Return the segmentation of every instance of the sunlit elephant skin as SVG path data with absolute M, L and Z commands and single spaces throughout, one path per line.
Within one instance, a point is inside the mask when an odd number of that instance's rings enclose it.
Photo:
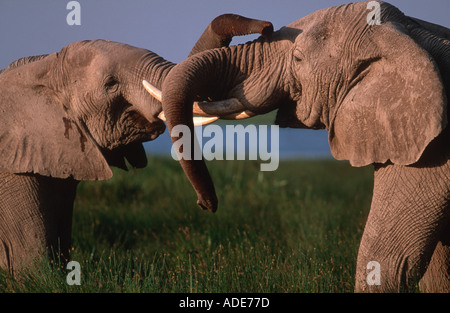
M 354 166 L 373 165 L 375 170 L 372 205 L 361 242 L 357 262 L 355 292 L 394 292 L 412 288 L 415 280 L 421 279 L 420 288 L 425 291 L 450 291 L 450 211 L 450 153 L 447 106 L 450 95 L 450 29 L 406 16 L 395 7 L 380 1 L 380 23 L 368 23 L 368 16 L 374 11 L 368 0 L 321 10 L 300 19 L 274 33 L 271 38 L 261 38 L 245 44 L 207 51 L 193 56 L 176 66 L 163 83 L 162 96 L 169 132 L 175 126 L 181 124 L 192 126 L 191 117 L 182 112 L 190 112 L 194 101 L 214 100 L 202 107 L 208 113 L 222 116 L 236 112 L 222 112 L 223 105 L 216 105 L 225 101 L 233 101 L 239 109 L 261 114 L 278 109 L 276 123 L 283 127 L 325 129 L 329 131 L 329 142 L 332 153 L 336 159 L 349 161 Z M 182 160 L 181 165 L 197 193 L 201 207 L 213 211 L 217 209 L 216 196 L 204 160 Z M 381 284 L 372 283 L 366 278 L 373 268 L 368 264 L 379 264 Z
M 144 167 L 148 163 L 142 143 L 157 138 L 166 128 L 161 118 L 162 104 L 152 98 L 143 87 L 142 81 L 146 80 L 159 87 L 168 73 L 175 65 L 150 51 L 120 43 L 101 40 L 75 42 L 52 54 L 19 59 L 0 72 L 0 196 L 0 266 L 14 274 L 29 265 L 49 250 L 67 259 L 71 241 L 72 210 L 78 182 L 82 180 L 104 180 L 112 177 L 111 166 L 127 169 L 125 159 L 134 167 Z M 228 44 L 233 36 L 255 32 L 270 33 L 271 23 L 232 15 L 218 16 L 202 35 L 191 54 Z

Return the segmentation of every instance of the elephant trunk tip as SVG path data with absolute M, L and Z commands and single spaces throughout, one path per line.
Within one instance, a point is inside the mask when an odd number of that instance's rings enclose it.
M 227 39 L 231 41 L 233 36 L 239 36 L 251 34 L 256 33 L 260 33 L 264 37 L 270 37 L 273 32 L 273 26 L 271 22 L 249 18 L 242 16 L 234 14 L 224 14 L 215 18 L 210 24 L 212 29 L 214 33 L 223 39 Z
M 264 22 L 263 24 L 262 22 L 262 27 L 260 33 L 263 37 L 267 38 L 271 36 L 272 35 L 274 30 L 273 25 L 272 23 L 268 22 Z
M 198 205 L 204 210 L 208 210 L 213 213 L 215 213 L 216 212 L 218 207 L 218 203 L 217 199 L 212 200 L 208 200 L 201 199 L 197 200 L 197 205 Z

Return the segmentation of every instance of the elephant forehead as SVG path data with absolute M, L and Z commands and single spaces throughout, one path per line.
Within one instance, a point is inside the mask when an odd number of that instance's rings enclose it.
M 335 9 L 335 7 L 331 8 L 328 8 L 319 10 L 314 12 L 295 21 L 288 25 L 287 26 L 287 27 L 305 30 L 310 30 L 316 25 L 319 23 L 323 23 L 327 22 L 329 18 L 327 17 L 330 13 L 330 11 Z
M 140 57 L 149 53 L 151 51 L 141 48 L 135 47 L 122 43 L 105 40 L 95 40 L 91 41 L 80 41 L 67 46 L 67 50 L 70 55 L 80 61 L 85 60 L 91 62 L 95 59 L 95 64 L 102 60 L 106 62 L 113 63 L 117 62 L 119 58 L 121 63 L 125 63 L 129 60 L 132 61 Z M 81 64 L 85 66 L 89 64 Z
M 335 33 L 344 33 L 344 31 L 353 27 L 361 23 L 367 23 L 367 16 L 374 10 L 369 5 L 369 1 L 362 1 L 360 2 L 353 3 L 322 9 L 314 12 L 288 25 L 289 27 L 301 29 L 306 32 L 322 35 L 321 33 L 325 30 Z M 379 2 L 383 10 L 394 7 L 380 1 Z

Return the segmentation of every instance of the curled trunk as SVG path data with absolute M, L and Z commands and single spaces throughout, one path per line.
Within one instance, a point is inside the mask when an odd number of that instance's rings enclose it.
M 233 14 L 224 14 L 215 18 L 208 26 L 191 51 L 189 55 L 190 56 L 200 52 L 219 47 L 228 46 L 234 36 L 238 36 L 256 33 L 258 33 L 265 37 L 267 37 L 271 35 L 273 31 L 273 26 L 270 22 L 247 18 L 245 17 Z
M 276 108 L 280 101 L 286 100 L 286 95 L 280 91 L 279 85 L 283 81 L 267 79 L 275 75 L 281 78 L 283 57 L 273 57 L 276 52 L 268 49 L 279 49 L 276 44 L 269 45 L 266 40 L 261 39 L 248 44 L 219 49 L 211 50 L 195 55 L 174 67 L 167 77 L 163 84 L 162 92 L 163 108 L 166 117 L 168 129 L 173 136 L 171 141 L 175 142 L 182 138 L 171 133 L 176 125 L 186 125 L 190 128 L 191 159 L 180 159 L 180 163 L 184 171 L 197 193 L 199 206 L 212 212 L 216 211 L 218 203 L 213 182 L 203 159 L 195 160 L 195 135 L 192 122 L 194 101 L 210 99 L 214 102 L 204 105 L 211 105 L 214 112 L 214 103 L 222 102 L 232 98 L 237 101 L 242 109 L 259 114 L 268 112 Z M 273 66 L 261 66 L 268 62 L 272 62 Z M 235 113 L 230 110 L 229 114 Z M 234 110 L 235 106 L 230 106 Z
M 167 78 L 172 77 L 170 81 L 166 79 L 163 85 L 163 89 L 162 103 L 166 118 L 168 130 L 172 133 L 173 128 L 178 125 L 185 125 L 189 127 L 191 136 L 190 141 L 191 153 L 190 160 L 181 158 L 180 163 L 186 175 L 196 191 L 198 199 L 197 203 L 201 208 L 209 210 L 214 213 L 217 209 L 218 202 L 213 182 L 203 159 L 196 160 L 194 154 L 196 143 L 193 121 L 193 102 L 195 99 L 195 91 L 202 89 L 206 91 L 207 87 L 203 85 L 211 75 L 221 73 L 215 72 L 213 66 L 208 67 L 205 63 L 197 65 L 207 71 L 199 71 L 204 74 L 202 79 L 195 83 L 193 71 L 191 77 L 174 79 L 181 73 L 182 75 L 186 71 L 190 72 L 189 68 L 189 64 L 183 62 L 178 66 L 174 67 Z M 171 137 L 174 143 L 181 138 L 181 136 Z M 194 56 L 193 58 L 201 63 L 201 58 Z M 176 84 L 172 83 L 172 79 L 177 80 Z

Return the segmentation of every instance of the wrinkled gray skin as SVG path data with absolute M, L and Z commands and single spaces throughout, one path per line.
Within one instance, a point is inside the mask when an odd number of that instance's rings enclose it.
M 67 260 L 71 241 L 72 213 L 77 184 L 81 180 L 101 180 L 112 178 L 111 165 L 126 169 L 125 158 L 133 167 L 144 167 L 148 162 L 141 142 L 153 140 L 165 130 L 165 124 L 157 116 L 162 111 L 161 104 L 152 98 L 142 86 L 143 78 L 159 88 L 174 64 L 147 50 L 109 41 L 97 40 L 72 43 L 54 54 L 18 59 L 0 73 L 0 203 L 0 266 L 14 274 L 30 264 L 48 250 L 60 254 Z M 270 23 L 232 15 L 224 15 L 215 19 L 202 35 L 191 54 L 228 44 L 233 36 L 266 31 Z
M 355 292 L 395 292 L 410 288 L 419 278 L 422 291 L 450 291 L 450 153 L 447 105 L 450 94 L 450 29 L 408 17 L 391 5 L 381 2 L 381 25 L 368 25 L 368 2 L 359 2 L 318 11 L 276 31 L 270 39 L 261 38 L 246 44 L 208 51 L 191 57 L 175 67 L 163 84 L 163 105 L 169 131 L 177 124 L 192 125 L 189 114 L 193 100 L 222 100 L 230 98 L 237 99 L 247 111 L 262 114 L 278 108 L 276 123 L 283 127 L 325 129 L 329 131 L 329 142 L 332 153 L 338 160 L 349 160 L 353 166 L 373 165 L 375 169 L 373 199 L 358 254 Z M 204 161 L 181 160 L 181 165 L 197 193 L 200 207 L 215 211 L 218 203 Z M 380 263 L 381 285 L 371 285 L 365 280 L 373 268 L 366 268 L 371 260 Z M 218 113 L 217 103 L 212 102 L 202 108 L 213 115 Z

